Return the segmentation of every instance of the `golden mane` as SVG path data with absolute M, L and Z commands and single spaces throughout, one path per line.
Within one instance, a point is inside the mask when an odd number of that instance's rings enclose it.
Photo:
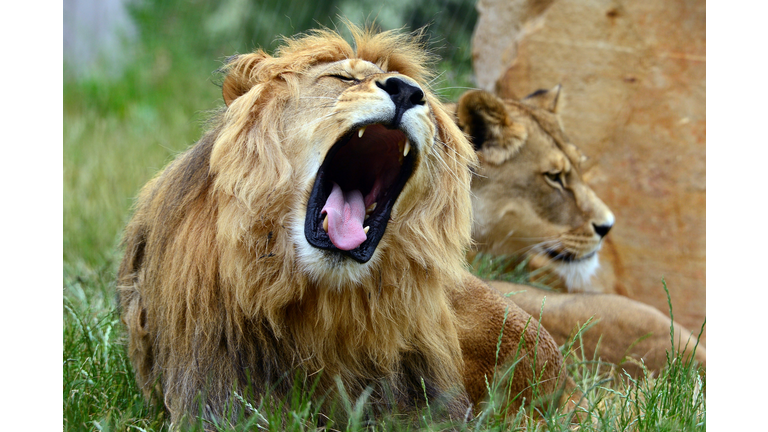
M 468 402 L 461 389 L 462 356 L 449 297 L 468 277 L 463 258 L 471 239 L 470 170 L 477 160 L 471 147 L 428 87 L 430 57 L 417 36 L 391 32 L 376 33 L 349 25 L 356 47 L 331 30 L 319 30 L 288 40 L 272 57 L 261 50 L 233 58 L 226 67 L 223 94 L 228 107 L 214 119 L 211 130 L 142 189 L 123 238 L 125 254 L 118 273 L 119 305 L 130 336 L 129 351 L 140 385 L 148 396 L 157 382 L 174 421 L 186 413 L 218 418 L 231 406 L 231 392 L 258 397 L 270 391 L 279 396 L 290 393 L 296 374 L 311 382 L 319 375 L 318 393 L 336 395 L 336 376 L 354 399 L 372 385 L 371 404 L 407 410 L 424 398 L 419 379 L 424 376 L 427 397 L 436 400 L 454 394 L 445 404 L 452 416 L 465 415 Z M 305 74 L 315 66 L 347 59 L 368 60 L 387 73 L 397 72 L 417 82 L 424 91 L 437 134 L 432 145 L 419 149 L 418 164 L 392 210 L 390 221 L 373 258 L 348 277 L 326 275 L 301 249 L 303 219 L 314 173 L 307 159 L 307 141 L 332 140 L 343 130 L 317 138 L 315 125 L 330 108 L 326 105 L 300 111 L 293 108 L 306 94 Z M 198 409 L 197 396 L 206 401 L 202 413 Z

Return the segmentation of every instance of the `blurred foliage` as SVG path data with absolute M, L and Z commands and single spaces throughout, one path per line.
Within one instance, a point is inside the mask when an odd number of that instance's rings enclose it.
M 131 6 L 131 12 L 139 26 L 143 44 L 151 48 L 161 46 L 190 55 L 206 58 L 219 58 L 237 53 L 248 52 L 259 46 L 269 52 L 276 47 L 281 35 L 289 36 L 320 26 L 335 28 L 341 17 L 347 17 L 358 25 L 374 23 L 383 30 L 398 28 L 413 30 L 429 25 L 428 33 L 433 44 L 432 49 L 454 65 L 471 66 L 470 41 L 477 14 L 474 0 L 436 0 L 428 2 L 416 2 L 405 0 L 391 0 L 385 3 L 378 0 L 318 0 L 310 4 L 303 0 L 264 1 L 242 0 L 221 0 L 213 1 L 191 0 L 140 0 Z
M 133 58 L 120 77 L 99 77 L 97 70 L 76 87 L 84 92 L 80 96 L 105 108 L 113 106 L 119 110 L 126 108 L 120 104 L 127 98 L 152 98 L 153 86 L 158 84 L 166 73 L 195 75 L 208 78 L 229 56 L 261 48 L 270 53 L 279 45 L 281 36 L 290 36 L 321 26 L 346 30 L 339 24 L 344 17 L 359 25 L 371 24 L 383 30 L 400 28 L 410 31 L 426 26 L 430 50 L 443 59 L 439 69 L 446 74 L 436 87 L 468 86 L 472 83 L 471 37 L 477 14 L 474 0 L 437 0 L 429 2 L 362 0 L 319 0 L 310 4 L 302 0 L 266 1 L 242 0 L 136 0 L 125 2 L 138 31 L 138 41 L 126 42 L 125 57 Z M 64 74 L 71 82 L 73 75 L 67 73 L 68 65 L 65 60 Z

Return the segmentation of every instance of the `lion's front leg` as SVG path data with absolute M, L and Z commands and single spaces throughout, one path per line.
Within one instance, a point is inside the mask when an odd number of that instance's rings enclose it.
M 581 393 L 576 391 L 573 381 L 567 374 L 563 366 L 563 358 L 553 338 L 535 319 L 497 291 L 473 276 L 469 276 L 466 280 L 464 289 L 453 295 L 452 301 L 457 317 L 457 325 L 464 362 L 464 383 L 469 397 L 478 411 L 487 407 L 491 402 L 506 413 L 515 413 L 524 402 L 548 405 L 555 396 L 558 403 L 572 409 L 581 397 Z

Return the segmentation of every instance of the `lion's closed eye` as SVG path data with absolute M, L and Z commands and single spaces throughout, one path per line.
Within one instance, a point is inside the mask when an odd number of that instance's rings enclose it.
M 325 75 L 325 77 L 335 79 L 345 83 L 358 83 L 361 81 L 349 75 L 343 74 L 328 74 L 330 75 Z

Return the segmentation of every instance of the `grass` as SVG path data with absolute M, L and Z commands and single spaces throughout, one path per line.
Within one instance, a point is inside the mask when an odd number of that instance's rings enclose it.
M 146 404 L 134 381 L 132 370 L 126 355 L 124 331 L 114 310 L 113 299 L 113 269 L 76 276 L 65 272 L 63 388 L 64 407 L 64 430 L 112 430 L 161 431 L 169 430 L 168 422 L 162 411 Z M 680 355 L 670 354 L 667 368 L 654 378 L 649 374 L 643 379 L 634 379 L 595 359 L 588 359 L 568 346 L 561 347 L 570 364 L 569 370 L 579 386 L 588 395 L 589 405 L 580 430 L 591 431 L 631 430 L 636 431 L 694 431 L 706 429 L 705 383 L 697 367 L 685 362 Z M 287 402 L 287 415 L 283 415 L 280 408 L 244 405 L 247 416 L 237 426 L 224 425 L 216 430 L 320 430 L 315 425 L 321 416 L 309 393 L 293 395 Z M 568 414 L 556 411 L 531 416 L 531 407 L 524 408 L 514 418 L 505 418 L 492 398 L 490 405 L 462 428 L 475 431 L 520 430 L 572 430 Z M 391 417 L 373 425 L 365 422 L 361 401 L 349 401 L 342 408 L 350 414 L 349 423 L 342 425 L 333 425 L 333 429 L 354 431 L 369 430 L 393 431 L 412 430 L 414 426 L 401 424 Z M 431 421 L 431 414 L 428 409 L 422 416 L 421 428 L 440 431 L 442 426 Z M 491 395 L 503 392 L 503 379 L 489 389 Z M 203 424 L 198 422 L 192 430 L 202 430 Z
M 201 137 L 207 112 L 221 105 L 221 96 L 211 72 L 221 65 L 217 57 L 185 56 L 178 45 L 169 47 L 155 43 L 144 43 L 137 52 L 134 63 L 118 81 L 96 76 L 77 82 L 64 83 L 63 269 L 63 430 L 166 431 L 170 426 L 162 410 L 147 405 L 137 387 L 126 353 L 125 332 L 115 312 L 114 286 L 120 233 L 129 215 L 131 205 L 140 187 L 177 154 Z M 589 406 L 580 430 L 706 430 L 705 384 L 698 370 L 673 353 L 669 358 L 669 367 L 658 376 L 639 380 L 620 374 L 612 367 L 563 346 L 572 375 L 589 396 Z M 309 392 L 292 395 L 285 407 L 251 406 L 243 401 L 243 412 L 249 415 L 234 426 L 220 424 L 219 430 L 314 430 L 321 415 Z M 490 405 L 461 429 L 476 431 L 517 430 L 571 430 L 568 414 L 557 411 L 534 414 L 530 404 L 512 418 L 505 418 L 492 398 Z M 439 430 L 445 426 L 433 422 L 430 408 L 420 415 L 418 425 L 404 425 L 392 416 L 374 424 L 366 423 L 362 401 L 347 401 L 339 409 L 348 413 L 350 422 L 331 427 L 340 430 L 411 430 L 416 428 Z M 442 62 L 444 72 L 437 84 L 445 98 L 454 99 L 470 82 L 470 67 Z M 521 268 L 506 273 L 498 261 L 480 262 L 477 271 L 481 276 L 526 283 L 530 280 Z M 489 386 L 489 394 L 503 393 L 503 381 Z M 192 429 L 201 430 L 204 425 L 198 421 Z

